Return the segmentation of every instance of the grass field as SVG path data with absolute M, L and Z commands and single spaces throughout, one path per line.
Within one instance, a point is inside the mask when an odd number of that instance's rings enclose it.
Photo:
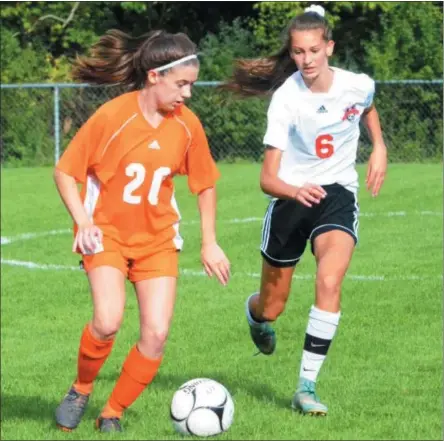
M 210 377 L 222 382 L 231 391 L 235 404 L 235 420 L 230 430 L 216 439 L 280 439 L 287 440 L 318 439 L 442 439 L 442 350 L 442 232 L 442 165 L 391 165 L 381 195 L 374 199 L 361 189 L 360 242 L 343 288 L 342 317 L 338 332 L 318 380 L 318 392 L 331 411 L 326 419 L 311 418 L 292 413 L 289 406 L 296 382 L 308 312 L 313 300 L 314 259 L 308 251 L 298 268 L 287 310 L 276 324 L 278 346 L 275 355 L 253 357 L 254 347 L 249 338 L 244 312 L 245 297 L 258 288 L 260 265 L 259 245 L 262 219 L 267 202 L 258 187 L 258 164 L 221 165 L 222 177 L 219 186 L 218 233 L 220 242 L 232 263 L 233 277 L 225 289 L 200 273 L 198 216 L 195 198 L 188 194 L 185 179 L 177 180 L 177 196 L 184 222 L 181 231 L 185 241 L 177 306 L 163 365 L 154 382 L 128 411 L 123 421 L 126 432 L 111 439 L 181 439 L 173 430 L 169 420 L 169 404 L 175 388 L 191 378 Z M 125 319 L 112 354 L 102 370 L 84 420 L 75 433 L 69 434 L 56 431 L 53 420 L 54 410 L 73 379 L 80 333 L 91 313 L 87 279 L 81 271 L 73 270 L 79 259 L 71 251 L 70 219 L 59 199 L 52 181 L 51 168 L 2 169 L 1 228 L 2 243 L 1 290 L 1 438 L 6 440 L 75 439 L 105 439 L 93 429 L 93 421 L 110 393 L 127 353 L 138 337 L 137 303 L 130 284 Z M 366 169 L 360 168 L 362 178 Z

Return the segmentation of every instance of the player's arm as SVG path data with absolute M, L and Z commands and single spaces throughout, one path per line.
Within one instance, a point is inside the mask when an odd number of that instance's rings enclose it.
M 85 209 L 82 203 L 75 178 L 56 168 L 54 172 L 54 179 L 57 189 L 64 204 L 75 223 L 79 226 L 85 226 L 91 224 Z
M 187 174 L 189 187 L 192 193 L 197 194 L 199 212 L 201 223 L 202 244 L 201 249 L 201 258 L 205 271 L 210 277 L 215 275 L 221 284 L 227 285 L 230 275 L 230 263 L 223 251 L 217 243 L 216 232 L 216 208 L 217 204 L 216 191 L 216 182 L 219 177 L 219 172 L 210 151 L 207 138 L 201 123 L 198 119 L 194 119 L 194 129 L 191 143 L 186 156 L 186 160 L 182 172 Z
M 98 227 L 94 226 L 85 209 L 82 202 L 77 184 L 81 183 L 85 185 L 92 154 L 92 146 L 98 146 L 100 143 L 100 137 L 103 131 L 104 123 L 104 117 L 97 111 L 79 130 L 69 144 L 56 166 L 54 173 L 54 178 L 56 186 L 61 198 L 69 213 L 78 228 L 77 234 L 73 246 L 73 251 L 76 251 L 78 247 L 82 253 L 94 251 L 98 242 L 102 241 L 102 232 Z
M 363 123 L 368 131 L 373 146 L 373 150 L 381 150 L 386 151 L 386 148 L 382 133 L 380 122 L 379 115 L 376 108 L 374 104 L 373 104 L 364 111 L 362 118 Z
M 201 222 L 201 235 L 202 239 L 201 254 L 201 259 L 206 272 L 210 277 L 214 274 L 222 285 L 227 285 L 230 275 L 230 264 L 223 251 L 217 243 L 216 234 L 216 212 L 217 200 L 215 187 L 211 187 L 205 189 L 198 193 L 198 204 Z
M 91 252 L 94 252 L 98 243 L 102 242 L 103 237 L 102 232 L 98 227 L 94 226 L 91 220 L 90 220 L 82 203 L 76 180 L 75 178 L 56 168 L 54 172 L 54 180 L 59 194 L 71 217 L 78 227 L 78 231 L 73 246 L 73 253 L 78 247 L 83 254 Z
M 215 187 L 205 189 L 198 194 L 198 205 L 201 221 L 201 229 L 202 247 L 216 242 L 216 203 L 217 199 Z
M 271 196 L 281 199 L 290 199 L 297 200 L 304 205 L 311 207 L 313 203 L 318 204 L 326 194 L 325 190 L 320 186 L 312 184 L 308 184 L 302 187 L 298 187 L 288 184 L 278 177 L 278 173 L 282 155 L 282 150 L 268 146 L 266 146 L 265 153 L 260 178 L 260 185 L 263 192 Z
M 377 196 L 384 181 L 387 167 L 387 149 L 383 137 L 379 116 L 374 103 L 369 108 L 365 110 L 362 117 L 362 121 L 367 130 L 372 143 L 373 149 L 369 159 L 366 180 L 367 189 L 372 191 L 372 196 Z

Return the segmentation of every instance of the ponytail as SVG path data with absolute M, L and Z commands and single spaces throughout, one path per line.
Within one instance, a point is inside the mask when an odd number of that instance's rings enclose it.
M 73 68 L 72 75 L 75 80 L 98 85 L 118 85 L 123 86 L 128 90 L 137 90 L 145 87 L 148 71 L 197 52 L 196 46 L 184 33 L 171 34 L 162 30 L 152 31 L 138 37 L 133 37 L 119 30 L 110 30 L 92 46 L 90 56 L 76 58 Z M 198 63 L 197 58 L 186 63 Z
M 235 62 L 233 74 L 229 80 L 219 88 L 238 94 L 243 97 L 249 97 L 270 94 L 284 83 L 287 78 L 297 71 L 296 65 L 290 55 L 292 35 L 292 31 L 301 31 L 315 29 L 322 29 L 324 33 L 324 39 L 327 41 L 332 39 L 331 30 L 326 19 L 324 18 L 325 10 L 320 5 L 313 5 L 305 9 L 304 13 L 297 16 L 289 23 L 286 34 L 286 38 L 282 47 L 276 54 L 267 57 L 252 59 L 240 59 Z
M 243 97 L 248 97 L 268 94 L 271 93 L 281 85 L 292 74 L 297 70 L 295 63 L 291 58 L 287 49 L 283 48 L 276 54 L 268 57 L 253 59 L 241 59 L 236 61 L 233 74 L 229 81 L 220 88 L 235 93 Z

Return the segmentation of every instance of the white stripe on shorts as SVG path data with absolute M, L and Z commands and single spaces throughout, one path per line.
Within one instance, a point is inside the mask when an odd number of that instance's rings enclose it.
M 269 206 L 265 215 L 263 223 L 262 238 L 261 248 L 262 250 L 266 250 L 269 240 L 271 225 L 272 214 L 274 206 L 277 201 L 278 200 L 272 200 L 274 201 L 270 202 Z

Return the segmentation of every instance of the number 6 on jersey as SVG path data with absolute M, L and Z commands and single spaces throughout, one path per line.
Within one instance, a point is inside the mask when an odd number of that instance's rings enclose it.
M 333 136 L 328 134 L 323 134 L 325 135 L 321 135 L 316 138 L 315 146 L 316 154 L 319 158 L 324 159 L 328 158 L 333 155 L 334 151 L 334 146 L 329 142 L 333 141 Z

